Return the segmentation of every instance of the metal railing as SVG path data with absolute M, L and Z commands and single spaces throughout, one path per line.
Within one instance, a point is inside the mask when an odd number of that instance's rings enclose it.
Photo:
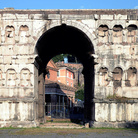
M 45 109 L 46 113 L 46 116 L 51 116 L 53 118 L 69 118 L 70 116 L 70 107 L 69 106 L 64 104 L 59 104 L 61 105 L 57 104 L 47 103 L 46 106 L 46 111 Z

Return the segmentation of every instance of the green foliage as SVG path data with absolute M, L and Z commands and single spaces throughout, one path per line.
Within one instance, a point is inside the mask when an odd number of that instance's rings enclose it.
M 68 54 L 62 54 L 58 55 L 52 58 L 52 59 L 54 62 L 55 63 L 61 61 L 65 60 L 64 59 L 63 57 L 67 55 Z
M 115 94 L 111 95 L 109 95 L 108 94 L 107 99 L 114 101 L 121 102 L 128 102 L 126 101 L 131 100 L 131 98 L 122 97 L 118 96 Z
M 54 63 L 62 61 L 64 61 L 64 57 L 68 57 L 68 62 L 76 63 L 80 63 L 80 62 L 75 56 L 68 54 L 62 54 L 58 55 L 52 58 L 52 59 L 54 62 Z
M 82 100 L 83 102 L 84 98 L 84 89 L 82 88 L 78 90 L 75 94 L 75 98 L 78 99 Z

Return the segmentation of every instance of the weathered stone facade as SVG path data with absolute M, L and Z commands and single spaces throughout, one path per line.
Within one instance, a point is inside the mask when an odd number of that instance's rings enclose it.
M 41 67 L 42 65 L 40 61 L 36 62 L 35 59 L 41 52 L 39 52 L 39 43 L 43 37 L 43 34 L 56 27 L 63 25 L 70 26 L 79 30 L 88 37 L 93 46 L 94 52 L 88 53 L 90 57 L 94 57 L 95 67 L 95 80 L 93 86 L 95 86 L 94 95 L 92 94 L 90 102 L 94 105 L 91 122 L 92 120 L 95 126 L 107 126 L 111 125 L 115 127 L 122 126 L 126 126 L 127 123 L 134 123 L 138 122 L 138 97 L 137 93 L 138 83 L 138 72 L 137 74 L 138 66 L 138 10 L 22 10 L 7 9 L 3 10 L 0 10 L 0 111 L 0 126 L 12 126 L 25 127 L 37 126 L 40 122 L 44 121 L 44 92 L 43 83 L 44 85 L 43 76 L 40 72 L 42 72 Z M 130 98 L 122 102 L 110 101 L 107 97 L 116 93 L 119 96 Z M 86 86 L 89 80 L 84 82 Z M 88 76 L 84 77 L 88 79 Z M 86 92 L 87 97 L 89 96 Z M 87 87 L 86 91 L 88 91 Z

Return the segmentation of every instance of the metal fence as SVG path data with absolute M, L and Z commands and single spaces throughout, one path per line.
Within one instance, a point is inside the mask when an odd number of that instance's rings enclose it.
M 46 116 L 50 116 L 52 118 L 62 118 L 60 119 L 64 118 L 62 119 L 68 118 L 72 120 L 83 120 L 84 118 L 84 107 L 83 107 L 79 105 L 72 107 L 71 107 L 68 105 L 62 104 L 58 105 L 60 104 L 47 103 L 46 106 L 46 110 L 45 108 L 46 114 Z
M 71 111 L 70 107 L 64 104 L 59 104 L 61 105 L 57 104 L 47 103 L 46 106 L 46 110 L 45 108 L 46 114 L 46 116 L 51 116 L 53 118 L 69 118 L 70 116 L 70 109 Z

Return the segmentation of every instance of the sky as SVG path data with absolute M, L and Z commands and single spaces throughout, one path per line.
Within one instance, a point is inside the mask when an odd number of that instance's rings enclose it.
M 6 8 L 11 7 L 15 9 L 138 9 L 138 0 L 0 0 L 0 9 L 2 9 Z

